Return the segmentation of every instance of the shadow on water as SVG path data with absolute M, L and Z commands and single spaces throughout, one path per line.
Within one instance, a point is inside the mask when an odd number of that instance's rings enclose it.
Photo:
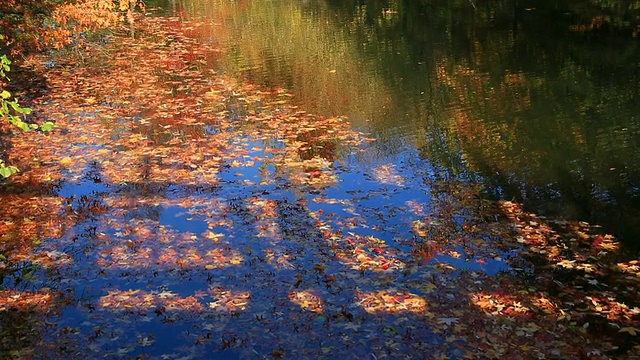
M 514 216 L 513 207 L 489 212 L 487 202 L 473 197 L 477 190 L 451 179 L 444 183 L 425 177 L 409 178 L 410 169 L 379 167 L 373 172 L 342 168 L 337 186 L 305 190 L 292 185 L 288 179 L 272 173 L 275 182 L 261 185 L 257 178 L 265 175 L 249 167 L 221 172 L 222 182 L 214 189 L 175 182 L 105 183 L 100 171 L 93 164 L 86 169 L 84 181 L 63 183 L 53 191 L 69 205 L 59 214 L 50 215 L 74 218 L 61 236 L 52 237 L 34 249 L 38 255 L 29 260 L 39 265 L 20 295 L 36 294 L 44 297 L 42 310 L 9 305 L 2 313 L 6 348 L 2 355 L 39 353 L 78 358 L 99 353 L 109 357 L 208 356 L 223 359 L 270 357 L 314 358 L 336 354 L 353 357 L 415 355 L 461 357 L 489 337 L 511 343 L 513 318 L 532 318 L 553 330 L 543 332 L 549 341 L 556 339 L 555 328 L 563 324 L 542 316 L 552 304 L 574 301 L 576 294 L 561 289 L 568 284 L 587 293 L 612 279 L 584 275 L 588 270 L 557 268 L 556 261 L 532 250 L 529 265 L 510 262 L 516 247 L 546 248 L 521 226 L 538 222 L 541 229 L 545 220 Z M 577 302 L 572 309 L 564 308 L 576 319 L 591 323 L 589 331 L 617 333 L 610 325 L 612 321 L 624 327 L 624 319 L 612 320 L 603 312 L 583 310 L 591 304 Z M 519 354 L 518 346 L 485 350 L 497 357 Z M 592 349 L 579 342 L 566 344 L 569 354 L 585 354 Z M 621 354 L 630 348 L 629 336 L 615 336 Z M 538 325 L 518 329 L 525 338 L 540 332 Z M 632 306 L 633 295 L 616 299 Z M 541 230 L 553 248 L 551 230 Z M 522 242 L 509 244 L 517 235 L 526 238 Z M 584 228 L 576 228 L 573 236 L 583 236 Z M 3 286 L 13 289 L 6 279 Z

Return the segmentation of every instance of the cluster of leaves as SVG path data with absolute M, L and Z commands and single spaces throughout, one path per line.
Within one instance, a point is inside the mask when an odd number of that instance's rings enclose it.
M 0 3 L 0 28 L 9 41 L 9 45 L 16 51 L 53 48 L 59 49 L 73 43 L 77 44 L 81 42 L 86 35 L 101 29 L 113 28 L 125 20 L 132 26 L 134 19 L 134 10 L 138 8 L 144 11 L 146 5 L 140 0 L 82 0 L 78 1 L 52 0 L 39 1 L 33 0 L 7 0 Z
M 6 55 L 0 53 L 0 121 L 3 122 L 6 120 L 10 123 L 26 132 L 30 130 L 39 128 L 43 131 L 50 131 L 54 126 L 53 122 L 48 121 L 43 123 L 42 125 L 30 124 L 24 121 L 22 116 L 30 114 L 32 109 L 21 106 L 16 98 L 11 99 L 12 95 L 8 90 L 6 90 L 4 85 L 9 79 L 6 73 L 10 71 L 10 66 L 11 62 Z M 4 160 L 0 159 L 0 176 L 5 178 L 17 172 L 18 168 L 14 166 L 6 166 Z M 4 36 L 0 34 L 0 41 Z
M 7 72 L 10 71 L 10 66 L 11 62 L 6 55 L 0 53 L 0 121 L 4 122 L 6 119 L 12 124 L 25 131 L 29 131 L 31 129 L 38 128 L 38 125 L 33 124 L 29 124 L 23 121 L 21 115 L 31 114 L 31 109 L 20 106 L 17 99 L 11 99 L 11 93 L 7 90 L 6 90 L 4 85 L 8 79 Z M 19 170 L 14 166 L 6 166 L 4 160 L 0 159 L 0 176 L 5 177 L 5 178 L 17 172 Z M 52 127 L 54 123 L 48 122 L 41 127 L 45 131 L 49 131 Z M 0 41 L 4 36 L 0 34 Z
M 126 19 L 132 28 L 134 20 L 133 10 L 138 7 L 144 11 L 144 3 L 139 0 L 109 0 L 64 2 L 58 1 L 12 1 L 3 2 L 0 6 L 0 27 L 5 34 L 0 33 L 0 40 L 9 37 L 9 44 L 13 46 L 14 52 L 34 47 L 41 49 L 48 47 L 60 48 L 82 39 L 82 35 L 101 29 L 112 27 Z M 7 120 L 12 124 L 25 131 L 39 128 L 43 131 L 50 131 L 54 126 L 53 122 L 48 121 L 40 125 L 27 123 L 23 119 L 23 115 L 31 114 L 31 109 L 20 105 L 17 99 L 11 99 L 11 93 L 4 87 L 8 78 L 6 74 L 10 69 L 11 60 L 4 54 L 0 53 L 0 120 Z M 5 178 L 19 171 L 17 167 L 5 165 L 4 160 L 0 159 L 0 175 Z

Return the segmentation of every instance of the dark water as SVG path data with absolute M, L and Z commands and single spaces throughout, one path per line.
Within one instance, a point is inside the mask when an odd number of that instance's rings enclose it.
M 286 88 L 295 95 L 294 101 L 307 111 L 325 115 L 347 115 L 355 125 L 373 133 L 377 140 L 377 158 L 392 159 L 403 152 L 413 150 L 439 170 L 438 176 L 483 183 L 487 197 L 521 201 L 529 210 L 552 216 L 593 222 L 637 248 L 640 231 L 640 65 L 639 16 L 632 3 L 620 3 L 611 8 L 599 8 L 588 1 L 558 2 L 546 6 L 532 1 L 494 1 L 490 2 L 456 1 L 212 1 L 173 1 L 163 5 L 187 21 L 200 22 L 194 29 L 194 34 L 225 48 L 220 67 L 267 86 Z

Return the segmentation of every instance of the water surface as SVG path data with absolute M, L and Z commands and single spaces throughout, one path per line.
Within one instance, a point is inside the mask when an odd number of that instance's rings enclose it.
M 236 1 L 193 1 L 174 1 L 165 6 L 185 20 L 194 22 L 193 35 L 224 47 L 218 67 L 269 87 L 284 87 L 295 95 L 293 101 L 308 111 L 322 115 L 347 115 L 355 125 L 370 132 L 378 139 L 375 156 L 364 161 L 386 161 L 405 151 L 415 151 L 438 170 L 437 176 L 483 183 L 486 196 L 524 202 L 528 209 L 548 215 L 598 223 L 636 248 L 640 229 L 640 154 L 637 150 L 640 139 L 640 50 L 637 38 L 637 10 L 599 8 L 588 2 L 561 2 L 548 6 L 528 1 L 476 4 L 471 1 Z
M 51 93 L 33 102 L 39 113 L 49 114 L 60 130 L 55 136 L 41 137 L 36 149 L 16 141 L 16 153 L 37 154 L 29 170 L 2 186 L 0 298 L 0 356 L 71 358 L 400 358 L 404 356 L 521 358 L 537 351 L 539 357 L 607 358 L 635 351 L 631 333 L 637 329 L 637 260 L 623 262 L 613 237 L 594 234 L 588 224 L 561 219 L 594 221 L 633 245 L 638 203 L 638 54 L 633 31 L 582 7 L 579 12 L 560 3 L 549 10 L 519 3 L 415 2 L 173 1 L 165 4 L 171 18 L 148 17 L 140 24 L 151 29 L 142 40 L 121 36 L 88 53 L 82 65 L 65 58 L 45 70 Z M 516 202 L 487 202 L 486 197 L 523 200 L 529 208 L 555 216 L 546 218 L 522 211 Z M 222 75 L 222 71 L 259 83 L 260 87 Z M 79 77 L 92 86 L 77 86 Z M 351 125 L 336 117 L 348 115 Z

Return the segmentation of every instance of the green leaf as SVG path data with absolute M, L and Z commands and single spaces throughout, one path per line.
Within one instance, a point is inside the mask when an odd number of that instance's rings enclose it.
M 19 113 L 24 114 L 29 114 L 33 111 L 29 108 L 25 108 L 20 106 L 18 102 L 14 100 L 15 101 L 9 102 L 9 103 L 14 110 Z
M 0 97 L 4 99 L 8 99 L 11 95 L 10 92 L 9 92 L 5 90 L 4 90 L 0 93 Z
M 26 132 L 30 131 L 31 129 L 29 125 L 21 120 L 19 117 L 11 115 L 8 116 L 10 122 L 14 125 Z
M 55 124 L 49 120 L 41 125 L 41 130 L 45 132 L 49 132 L 50 131 L 55 127 Z
M 0 176 L 7 178 L 13 174 L 18 172 L 19 170 L 15 166 L 11 166 L 5 167 L 4 165 L 0 165 Z

